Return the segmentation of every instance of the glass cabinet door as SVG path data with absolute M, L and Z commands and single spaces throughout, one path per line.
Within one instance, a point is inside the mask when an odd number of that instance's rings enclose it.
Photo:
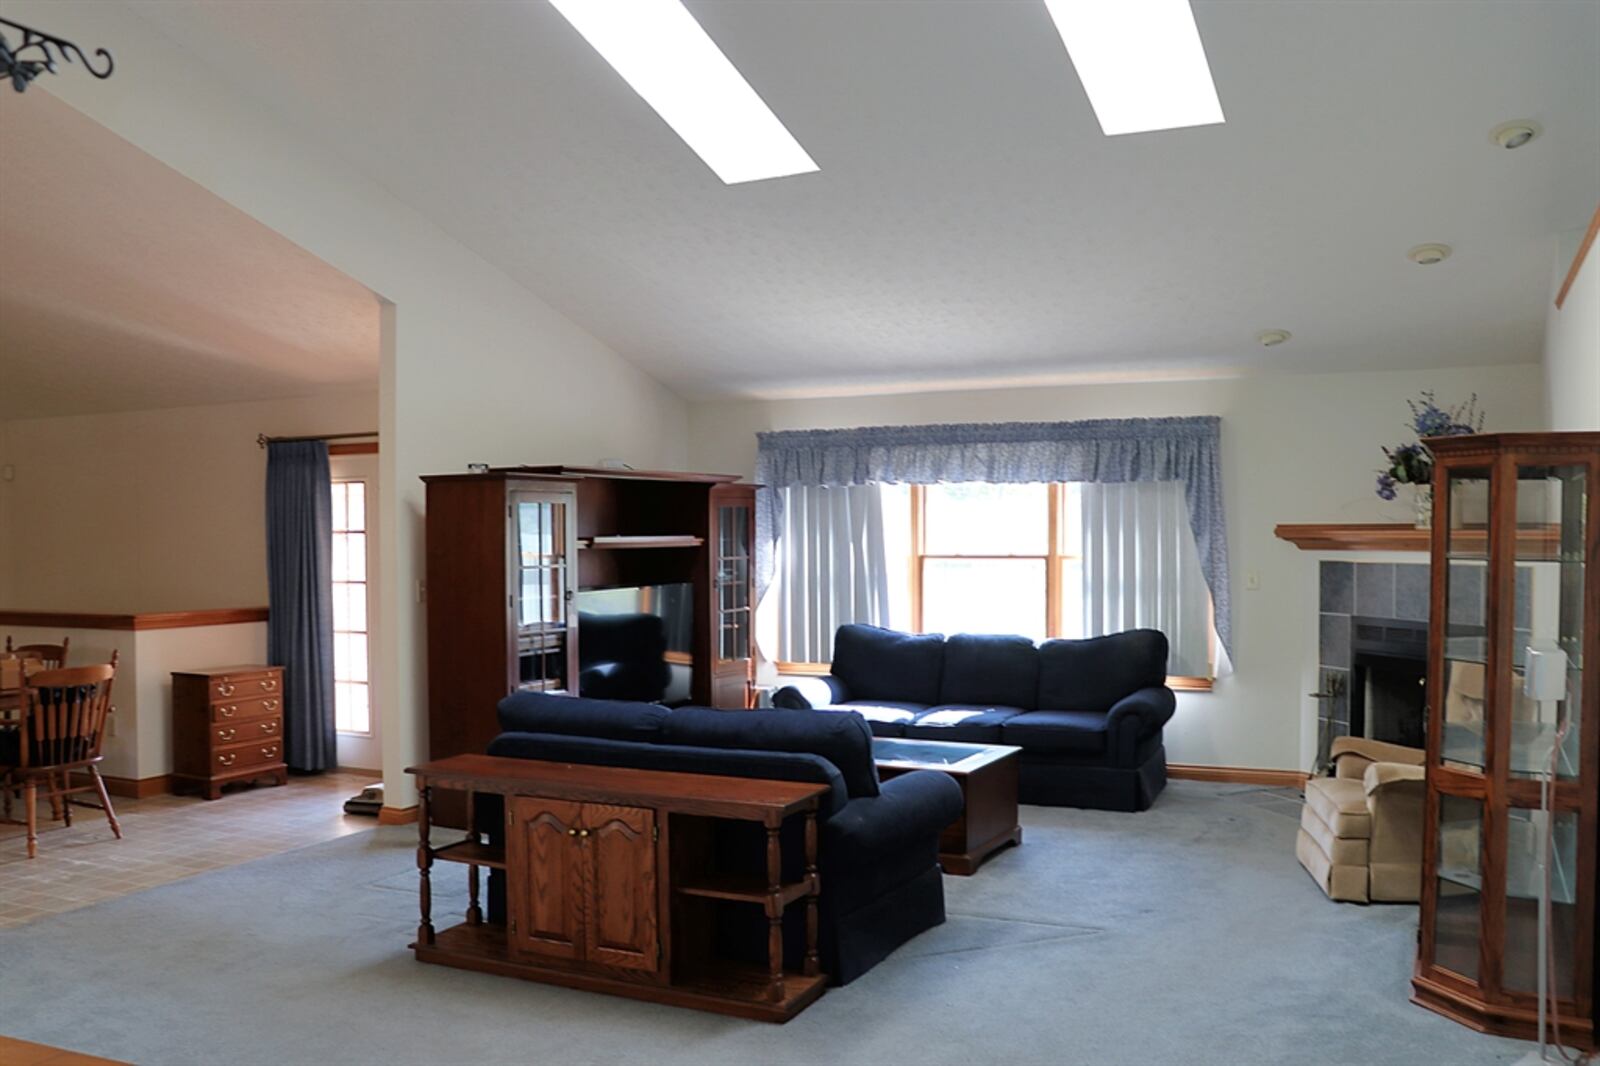
M 569 503 L 559 495 L 529 492 L 513 492 L 511 509 L 514 552 L 511 588 L 517 632 L 518 689 L 553 692 L 568 690 L 567 657 L 570 615 L 570 555 Z
M 750 601 L 750 584 L 752 560 L 751 525 L 751 508 L 743 505 L 726 505 L 717 507 L 718 566 L 717 573 L 717 657 L 721 662 L 748 659 L 752 653 L 752 605 Z
M 1483 895 L 1482 853 L 1484 812 L 1482 800 L 1442 794 L 1439 799 L 1437 850 L 1437 874 L 1434 934 L 1434 963 L 1470 980 L 1478 981 L 1480 968 L 1481 907 Z
M 1578 778 L 1581 744 L 1582 654 L 1588 473 L 1583 465 L 1517 466 L 1517 540 L 1515 552 L 1515 598 L 1511 652 L 1513 681 L 1509 767 L 1513 777 L 1539 779 L 1553 767 L 1558 781 Z
M 1487 605 L 1490 587 L 1489 554 L 1490 475 L 1487 469 L 1451 471 L 1447 480 L 1444 639 L 1442 679 L 1442 734 L 1439 745 L 1440 763 L 1446 767 L 1481 773 L 1486 765 L 1485 738 L 1485 710 L 1488 655 Z

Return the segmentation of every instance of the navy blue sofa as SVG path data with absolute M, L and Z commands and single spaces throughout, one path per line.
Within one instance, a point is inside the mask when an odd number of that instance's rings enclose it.
M 597 765 L 820 783 L 829 787 L 819 814 L 819 947 L 823 969 L 840 985 L 864 973 L 911 937 L 944 921 L 943 881 L 937 858 L 939 833 L 962 813 L 960 787 L 947 774 L 931 771 L 911 773 L 880 782 L 872 757 L 870 729 L 860 715 L 800 715 L 777 711 L 728 711 L 519 692 L 499 703 L 500 734 L 488 747 L 491 755 Z M 728 908 L 725 951 L 765 959 L 766 922 L 756 908 Z M 719 825 L 718 846 L 737 850 L 731 853 L 761 855 L 765 831 L 752 823 Z M 786 964 L 799 968 L 804 950 L 803 908 L 790 908 L 785 925 Z M 503 837 L 503 809 L 494 797 L 482 797 L 477 806 L 477 826 L 495 842 Z M 800 878 L 802 820 L 786 822 L 786 878 Z M 503 887 L 491 874 L 488 903 L 492 919 L 504 921 Z
M 830 676 L 797 679 L 772 694 L 774 707 L 860 714 L 877 736 L 1016 745 L 1021 747 L 1019 797 L 1022 803 L 1132 811 L 1148 809 L 1166 783 L 1166 763 L 1161 731 L 1175 710 L 1175 695 L 1166 685 L 1168 641 L 1160 631 L 1141 629 L 1084 640 L 1050 640 L 1039 645 L 1019 636 L 909 634 L 854 623 L 837 629 Z

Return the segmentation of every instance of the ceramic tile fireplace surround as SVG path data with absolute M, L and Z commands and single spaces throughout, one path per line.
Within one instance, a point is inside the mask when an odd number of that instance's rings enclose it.
M 1418 747 L 1423 746 L 1426 700 L 1425 672 L 1428 630 L 1430 582 L 1428 563 L 1324 561 L 1320 562 L 1319 632 L 1318 771 L 1326 766 L 1330 744 L 1338 736 L 1357 735 Z M 1483 594 L 1469 584 L 1483 580 L 1481 569 L 1462 567 L 1455 571 L 1449 597 L 1455 623 L 1482 624 Z M 1530 570 L 1519 566 L 1516 579 L 1516 624 L 1519 638 L 1527 635 Z

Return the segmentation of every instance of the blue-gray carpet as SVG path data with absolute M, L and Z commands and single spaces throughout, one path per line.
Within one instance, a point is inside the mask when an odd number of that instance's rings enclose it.
M 1530 1045 L 1481 1036 L 1407 1002 L 1417 911 L 1409 906 L 1362 907 L 1329 903 L 1293 859 L 1295 805 L 1283 792 L 1176 782 L 1150 812 L 1136 815 L 1025 807 L 1023 847 L 1000 854 L 972 878 L 946 878 L 949 919 L 848 987 L 831 991 L 789 1025 L 778 1027 L 416 963 L 405 949 L 416 927 L 414 833 L 380 829 L 174 883 L 0 933 L 0 1033 L 144 1064 L 260 1063 L 405 1066 L 414 1063 L 866 1063 L 1459 1064 L 1515 1062 Z M 435 920 L 464 906 L 464 890 L 436 892 Z M 433 878 L 441 891 L 464 880 L 464 872 L 446 864 Z

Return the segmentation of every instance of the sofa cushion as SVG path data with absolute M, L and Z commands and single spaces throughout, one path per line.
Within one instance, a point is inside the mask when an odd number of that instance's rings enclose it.
M 1169 648 L 1166 636 L 1157 630 L 1138 629 L 1084 640 L 1049 640 L 1038 646 L 1038 686 L 1035 706 L 1043 710 L 1106 711 L 1127 695 L 1144 688 L 1164 686 Z
M 818 709 L 831 712 L 854 712 L 867 721 L 873 736 L 903 737 L 905 727 L 911 723 L 917 715 L 927 709 L 925 704 L 896 701 L 879 700 L 867 702 L 849 702 Z
M 981 704 L 946 704 L 935 706 L 919 714 L 905 728 L 903 735 L 908 738 L 976 743 L 1002 744 L 1001 727 L 1005 722 L 1027 712 L 1024 708 Z
M 630 741 L 649 741 L 658 737 L 669 712 L 663 705 L 639 702 L 603 700 L 529 692 L 519 692 L 505 698 L 498 705 L 499 724 L 503 731 L 587 736 Z
M 1107 747 L 1107 719 L 1104 714 L 1081 711 L 1032 711 L 1009 719 L 1001 727 L 1002 743 L 1021 746 L 1034 751 L 1086 755 L 1104 754 Z
M 779 710 L 717 710 L 687 706 L 671 711 L 659 738 L 663 743 L 716 748 L 731 748 L 818 754 L 838 768 L 852 798 L 879 795 L 879 782 L 871 751 L 872 733 L 858 714 L 825 714 Z
M 940 685 L 940 702 L 944 704 L 989 704 L 1035 710 L 1038 685 L 1038 649 L 1030 639 L 1021 636 L 960 634 L 951 636 L 946 640 L 942 679 Z
M 832 674 L 844 682 L 853 702 L 886 700 L 914 702 L 927 706 L 940 702 L 940 686 L 945 646 L 944 638 L 937 634 L 909 634 L 867 625 L 848 624 L 839 627 L 835 636 Z

